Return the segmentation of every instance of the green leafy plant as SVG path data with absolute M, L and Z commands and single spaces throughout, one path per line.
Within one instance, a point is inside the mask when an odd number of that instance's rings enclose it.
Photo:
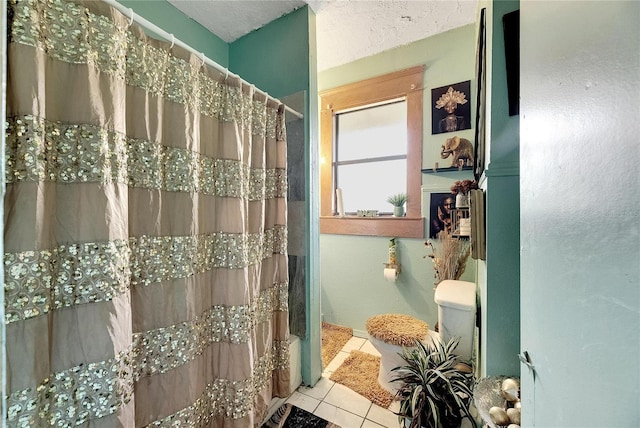
M 387 202 L 397 207 L 402 207 L 407 201 L 407 195 L 403 193 L 399 193 L 388 197 Z
M 438 339 L 434 339 L 433 344 L 426 345 L 419 341 L 415 348 L 406 348 L 401 356 L 407 364 L 391 369 L 397 373 L 391 381 L 403 383 L 396 394 L 400 401 L 400 410 L 397 414 L 400 422 L 406 421 L 404 427 L 413 428 L 458 428 L 463 418 L 469 418 L 473 423 L 473 418 L 469 411 L 472 397 L 472 388 L 474 381 L 472 366 L 453 353 L 459 342 L 459 338 L 453 338 L 445 344 Z

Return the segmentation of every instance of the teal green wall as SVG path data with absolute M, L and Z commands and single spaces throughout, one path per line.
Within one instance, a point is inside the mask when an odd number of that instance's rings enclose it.
M 519 9 L 519 1 L 494 1 L 487 5 L 487 29 L 489 33 L 488 74 L 487 108 L 489 119 L 487 141 L 488 151 L 486 156 L 487 164 L 484 179 L 480 182 L 486 193 L 486 226 L 487 260 L 479 263 L 478 281 L 481 292 L 481 375 L 498 375 L 520 376 L 520 365 L 517 356 L 520 350 L 520 253 L 519 166 L 519 116 L 508 116 L 508 105 L 502 17 L 506 13 Z
M 388 260 L 388 238 L 361 236 L 349 236 L 322 234 L 320 241 L 322 293 L 322 311 L 325 321 L 353 328 L 356 335 L 366 335 L 365 323 L 369 317 L 384 313 L 396 313 L 407 314 L 423 320 L 433 327 L 437 321 L 437 307 L 433 301 L 433 272 L 431 259 L 423 258 L 428 252 L 423 240 L 401 238 L 396 240 L 398 246 L 397 255 L 402 271 L 395 283 L 388 283 L 383 276 L 383 263 Z M 470 258 L 463 280 L 474 281 L 475 262 Z
M 475 25 L 468 25 L 396 48 L 340 66 L 320 72 L 318 76 L 318 82 L 320 91 L 419 65 L 425 65 L 424 81 L 423 157 L 423 168 L 433 167 L 435 162 L 439 162 L 439 166 L 446 166 L 447 161 L 440 158 L 440 151 L 445 139 L 455 135 L 474 141 L 474 128 L 457 132 L 432 135 L 431 120 L 431 89 L 454 83 L 471 80 L 471 93 L 475 94 Z M 423 184 L 429 185 L 434 177 L 425 177 Z M 475 102 L 472 98 L 471 113 L 475 117 Z M 450 179 L 443 184 L 449 186 Z
M 325 321 L 354 328 L 356 334 L 366 334 L 365 323 L 369 317 L 383 313 L 404 313 L 424 320 L 433 327 L 437 320 L 437 307 L 434 302 L 434 273 L 431 260 L 423 258 L 427 253 L 423 239 L 398 239 L 398 255 L 402 270 L 395 284 L 388 283 L 383 276 L 383 263 L 388 260 L 388 238 L 321 234 L 320 239 L 320 259 L 322 311 Z M 447 134 L 431 135 L 431 89 L 453 83 L 471 80 L 472 94 L 475 89 L 475 25 L 468 25 L 447 32 L 319 73 L 319 89 L 323 90 L 422 64 L 426 65 L 424 76 L 424 98 L 423 167 L 432 167 L 436 159 L 443 163 L 439 155 L 441 146 L 446 138 L 456 135 L 473 140 L 473 129 Z M 448 191 L 454 180 L 464 177 L 469 179 L 471 174 L 458 174 L 448 175 L 440 174 L 424 174 L 422 180 L 423 188 L 435 191 Z M 475 281 L 476 261 L 470 259 L 463 280 Z
M 223 67 L 228 67 L 229 61 L 228 44 L 201 25 L 183 13 L 165 0 L 117 0 L 124 6 L 132 9 L 136 13 L 174 36 L 179 40 L 194 48 L 197 52 L 202 52 L 209 58 L 213 60 Z
M 308 5 L 272 22 L 267 25 L 244 36 L 230 44 L 229 53 L 229 67 L 233 72 L 238 74 L 261 89 L 276 97 L 282 97 L 303 90 L 308 91 L 310 80 L 309 59 L 310 55 L 309 32 L 309 14 Z
M 487 252 L 486 273 L 486 285 L 485 302 L 482 313 L 486 327 L 484 341 L 484 374 L 488 376 L 500 375 L 519 376 L 520 364 L 517 356 L 520 350 L 520 293 L 519 232 L 520 228 L 519 215 L 519 176 L 507 175 L 492 175 L 487 178 L 486 201 Z
M 517 167 L 519 160 L 519 115 L 509 116 L 508 105 L 508 98 L 505 53 L 504 49 L 503 16 L 508 13 L 519 9 L 519 0 L 501 0 L 493 2 L 492 27 L 493 31 L 492 42 L 492 51 L 491 108 L 490 113 L 491 123 L 490 152 L 488 158 L 490 169 L 492 163 L 500 167 Z

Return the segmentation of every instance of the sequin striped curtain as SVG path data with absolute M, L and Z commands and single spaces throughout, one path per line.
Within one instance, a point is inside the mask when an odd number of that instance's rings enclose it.
M 6 142 L 6 181 L 4 254 L 7 349 L 7 422 L 9 427 L 165 427 L 257 427 L 272 396 L 285 396 L 289 393 L 287 287 L 286 148 L 283 106 L 256 94 L 250 86 L 203 65 L 199 56 L 147 37 L 142 29 L 111 7 L 98 1 L 9 1 Z

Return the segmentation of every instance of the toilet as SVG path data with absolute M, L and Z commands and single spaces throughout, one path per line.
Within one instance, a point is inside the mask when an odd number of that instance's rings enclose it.
M 391 381 L 395 376 L 391 369 L 406 364 L 401 356 L 403 349 L 411 347 L 415 344 L 415 340 L 419 340 L 428 345 L 434 340 L 440 340 L 446 343 L 453 337 L 459 337 L 460 341 L 454 353 L 467 361 L 471 361 L 473 352 L 473 342 L 475 327 L 476 305 L 476 284 L 471 282 L 455 280 L 445 280 L 439 283 L 435 291 L 434 301 L 438 306 L 438 319 L 439 333 L 429 329 L 425 322 L 408 315 L 396 314 L 382 314 L 367 319 L 366 326 L 370 342 L 381 355 L 381 360 L 378 381 L 380 385 L 394 395 L 400 385 L 396 382 Z

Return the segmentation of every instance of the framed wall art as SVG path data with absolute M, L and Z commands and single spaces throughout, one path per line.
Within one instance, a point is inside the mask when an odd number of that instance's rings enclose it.
M 452 233 L 452 226 L 450 214 L 451 210 L 455 208 L 455 196 L 449 192 L 430 193 L 429 226 L 429 238 L 437 238 L 437 234 L 442 231 L 449 233 Z
M 485 73 L 486 61 L 486 29 L 485 25 L 486 21 L 486 9 L 482 8 L 480 15 L 479 26 L 478 43 L 476 55 L 476 112 L 475 135 L 474 160 L 473 167 L 475 180 L 479 182 L 485 167 L 485 132 L 486 110 L 485 101 L 486 87 L 486 77 Z
M 466 81 L 448 85 L 441 87 L 432 89 L 432 134 L 437 134 L 449 132 L 454 132 L 471 128 L 470 88 L 470 81 Z

